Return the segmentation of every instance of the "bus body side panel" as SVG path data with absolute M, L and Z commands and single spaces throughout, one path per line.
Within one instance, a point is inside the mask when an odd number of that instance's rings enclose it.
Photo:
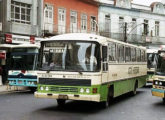
M 103 92 L 101 92 L 101 100 L 106 100 L 107 98 L 108 89 L 107 88 L 112 85 L 114 86 L 113 94 L 114 96 L 112 97 L 116 97 L 129 92 L 133 91 L 135 86 L 136 81 L 138 82 L 138 86 L 137 87 L 139 88 L 145 85 L 147 76 L 146 74 L 147 72 L 146 68 L 146 64 L 140 65 L 136 65 L 124 63 L 122 64 L 109 64 L 109 75 L 108 82 L 106 83 L 101 83 L 105 86 L 101 86 Z

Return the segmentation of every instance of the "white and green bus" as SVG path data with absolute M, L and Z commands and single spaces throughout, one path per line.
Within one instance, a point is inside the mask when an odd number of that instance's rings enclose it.
M 74 100 L 91 101 L 100 102 L 104 105 L 108 105 L 111 99 L 129 92 L 136 94 L 136 89 L 145 85 L 146 81 L 147 72 L 146 51 L 144 47 L 134 45 L 122 42 L 108 38 L 92 34 L 78 33 L 73 33 L 69 34 L 65 34 L 56 36 L 46 39 L 41 42 L 40 61 L 40 69 L 37 74 L 38 76 L 38 84 L 37 90 L 35 93 L 35 97 L 40 98 L 52 98 L 57 99 L 58 105 L 64 105 L 66 100 Z

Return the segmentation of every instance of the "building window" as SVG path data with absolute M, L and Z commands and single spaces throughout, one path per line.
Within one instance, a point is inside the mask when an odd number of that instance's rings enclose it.
M 96 17 L 92 16 L 91 17 L 91 30 L 92 32 L 96 32 Z
M 124 18 L 123 17 L 119 17 L 119 33 L 124 33 Z
M 149 28 L 148 24 L 148 20 L 144 20 L 144 35 L 148 35 L 148 26 Z
M 159 22 L 157 20 L 155 23 L 155 36 L 159 36 Z
M 86 14 L 82 14 L 81 17 L 81 29 L 82 31 L 86 31 L 87 29 L 87 15 Z
M 29 24 L 31 23 L 30 17 L 31 15 L 31 5 L 29 4 L 17 2 L 12 0 L 11 3 L 11 21 L 20 23 Z
M 131 33 L 133 34 L 137 34 L 137 23 L 135 18 L 133 18 L 132 21 L 132 26 L 131 30 L 132 28 Z
M 71 11 L 70 14 L 70 32 L 73 32 L 71 33 L 76 32 L 77 32 L 77 12 L 75 11 Z
M 45 17 L 44 22 L 47 23 L 53 23 L 53 6 L 51 5 L 46 4 L 45 6 L 44 13 L 44 19 Z
M 110 33 L 110 26 L 111 22 L 110 15 L 105 15 L 105 31 L 106 33 Z

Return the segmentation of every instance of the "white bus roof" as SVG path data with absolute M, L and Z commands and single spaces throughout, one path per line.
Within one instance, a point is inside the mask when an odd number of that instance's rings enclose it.
M 147 49 L 147 53 L 157 53 L 158 51 L 158 49 Z
M 1 47 L 6 48 L 40 48 L 40 46 L 35 44 L 21 44 L 17 45 L 11 44 L 0 44 L 0 48 L 3 48 Z
M 83 33 L 67 33 L 69 34 L 64 34 L 55 36 L 48 38 L 43 39 L 40 41 L 46 41 L 61 40 L 70 40 L 75 41 L 73 40 L 77 41 L 75 40 L 85 41 L 83 40 L 90 41 L 95 41 L 101 44 L 107 44 L 108 41 L 114 42 L 127 45 L 134 47 L 138 47 L 144 49 L 146 48 L 144 47 L 131 44 L 116 40 L 109 38 L 108 38 L 101 36 L 93 34 Z

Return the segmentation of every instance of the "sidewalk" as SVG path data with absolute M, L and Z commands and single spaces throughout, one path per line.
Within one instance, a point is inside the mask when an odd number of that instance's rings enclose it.
M 27 90 L 27 88 L 25 87 L 12 86 L 6 85 L 0 85 L 0 93 L 3 92 L 7 92 L 16 91 Z

